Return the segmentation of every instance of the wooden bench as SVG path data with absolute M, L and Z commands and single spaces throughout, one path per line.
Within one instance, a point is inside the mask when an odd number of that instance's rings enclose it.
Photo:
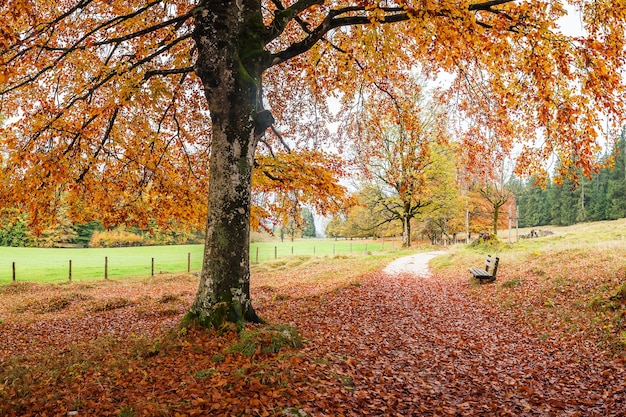
M 498 267 L 499 259 L 498 257 L 494 257 L 490 255 L 487 255 L 484 269 L 476 268 L 470 268 L 469 270 L 475 279 L 479 280 L 481 284 L 484 282 L 492 282 L 496 280 L 496 276 Z

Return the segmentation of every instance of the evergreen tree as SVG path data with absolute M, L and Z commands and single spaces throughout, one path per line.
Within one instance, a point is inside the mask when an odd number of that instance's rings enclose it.
M 77 236 L 73 243 L 83 246 L 87 246 L 95 230 L 101 231 L 103 228 L 101 222 L 97 221 L 92 221 L 84 224 L 78 224 L 74 226 Z
M 579 175 L 579 182 L 574 190 L 574 194 L 578 196 L 578 201 L 575 207 L 574 213 L 575 217 L 574 216 L 575 223 L 578 223 L 588 221 L 590 218 L 589 210 L 590 194 L 589 196 L 590 188 L 590 184 L 592 180 L 583 175 Z
M 303 230 L 302 237 L 316 237 L 316 232 L 313 213 L 308 208 L 304 208 L 302 211 Z
M 626 217 L 626 132 L 624 128 L 621 133 L 614 152 L 615 158 L 615 164 L 613 170 L 610 171 L 607 189 L 607 204 L 606 217 L 611 220 Z
M 517 197 L 518 209 L 518 221 L 520 227 L 532 227 L 545 225 L 549 224 L 551 219 L 550 214 L 550 207 L 547 190 L 536 184 L 536 178 L 530 178 L 523 187 L 520 193 Z
M 589 204 L 588 210 L 589 216 L 589 220 L 594 221 L 606 220 L 607 206 L 607 191 L 610 172 L 609 168 L 602 168 L 593 178 L 589 187 L 590 191 Z

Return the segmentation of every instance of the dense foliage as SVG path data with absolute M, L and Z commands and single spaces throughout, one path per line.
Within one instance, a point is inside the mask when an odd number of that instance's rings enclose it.
M 27 220 L 40 231 L 50 226 L 64 197 L 69 217 L 80 223 L 100 219 L 105 226 L 134 223 L 146 228 L 152 218 L 164 227 L 172 218 L 206 230 L 206 248 L 198 293 L 190 312 L 219 326 L 223 321 L 258 320 L 249 299 L 249 237 L 256 214 L 268 213 L 272 207 L 255 205 L 250 192 L 261 187 L 264 193 L 305 199 L 321 213 L 332 210 L 345 191 L 338 183 L 343 164 L 326 151 L 363 138 L 362 106 L 377 93 L 390 97 L 389 105 L 399 108 L 415 88 L 408 81 L 416 71 L 432 80 L 444 72 L 450 76 L 450 85 L 436 96 L 449 113 L 459 115 L 458 135 L 465 165 L 488 176 L 491 165 L 519 145 L 518 173 L 546 172 L 545 161 L 557 157 L 561 174 L 574 168 L 591 173 L 605 125 L 622 125 L 625 88 L 621 70 L 625 59 L 624 4 L 604 0 L 532 1 L 492 0 L 405 0 L 391 1 L 363 0 L 80 0 L 42 1 L 8 0 L 0 3 L 0 111 L 14 119 L 0 130 L 0 190 L 2 205 L 29 213 Z M 564 34 L 557 21 L 568 13 L 567 7 L 579 9 L 584 35 Z M 340 139 L 329 136 L 325 126 L 334 119 L 342 120 Z M 341 105 L 336 116 L 328 108 L 331 97 Z
M 568 225 L 588 221 L 613 220 L 626 217 L 626 129 L 622 131 L 618 141 L 604 161 L 613 163 L 602 168 L 589 179 L 581 175 L 580 171 L 572 171 L 577 177 L 576 181 L 572 178 L 566 178 L 558 183 L 552 179 L 548 182 L 547 187 L 543 187 L 532 179 L 524 183 L 515 183 L 511 185 L 515 190 L 519 213 L 519 227 L 532 227 L 546 225 Z

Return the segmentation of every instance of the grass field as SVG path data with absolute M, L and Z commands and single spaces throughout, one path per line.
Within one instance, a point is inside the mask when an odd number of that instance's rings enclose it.
M 203 245 L 181 245 L 179 246 L 157 246 L 122 248 L 100 248 L 68 249 L 46 248 L 22 248 L 0 247 L 0 285 L 10 283 L 13 275 L 13 262 L 17 281 L 47 283 L 65 281 L 69 279 L 69 262 L 72 261 L 72 281 L 102 279 L 105 275 L 105 257 L 107 262 L 107 278 L 117 278 L 139 276 L 150 276 L 152 272 L 152 259 L 154 259 L 154 275 L 166 273 L 179 273 L 187 271 L 189 255 L 191 272 L 201 269 Z M 250 258 L 254 264 L 294 255 L 321 256 L 327 255 L 374 252 L 397 250 L 400 243 L 391 241 L 338 241 L 322 239 L 299 239 L 293 242 L 285 241 L 256 242 L 251 245 Z
M 545 338 L 562 337 L 600 340 L 601 348 L 626 353 L 626 219 L 619 220 L 579 224 L 565 227 L 548 226 L 535 228 L 554 233 L 540 238 L 523 239 L 513 244 L 500 243 L 475 246 L 461 245 L 450 248 L 446 255 L 434 259 L 431 265 L 442 278 L 454 280 L 469 276 L 468 267 L 483 267 L 486 253 L 500 257 L 496 283 L 492 285 L 474 285 L 470 291 L 479 299 L 490 301 L 521 321 L 532 326 Z M 520 235 L 528 233 L 530 229 L 520 230 Z
M 183 245 L 179 246 L 159 246 L 124 248 L 88 248 L 82 249 L 32 248 L 0 248 L 0 284 L 6 284 L 12 280 L 12 264 L 15 263 L 16 281 L 38 282 L 42 283 L 69 280 L 69 261 L 72 260 L 72 279 L 78 281 L 104 278 L 105 262 L 105 256 L 107 260 L 109 278 L 151 275 L 153 257 L 155 274 L 170 272 L 185 272 L 187 268 L 188 254 L 190 254 L 191 266 L 192 271 L 199 269 L 201 264 L 202 246 L 198 245 Z

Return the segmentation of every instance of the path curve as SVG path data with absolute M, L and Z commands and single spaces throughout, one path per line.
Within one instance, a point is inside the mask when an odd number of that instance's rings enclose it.
M 274 321 L 288 322 L 297 327 L 308 342 L 303 351 L 324 363 L 326 374 L 335 376 L 342 389 L 320 389 L 320 375 L 295 390 L 308 415 L 435 417 L 452 416 L 491 417 L 495 416 L 538 417 L 626 417 L 626 368 L 594 347 L 593 342 L 543 337 L 524 323 L 514 321 L 495 306 L 471 296 L 466 277 L 453 280 L 442 279 L 436 273 L 428 274 L 427 261 L 438 254 L 431 252 L 415 255 L 391 264 L 383 273 L 372 272 L 356 285 L 318 299 L 306 298 L 290 299 L 288 308 L 272 311 Z M 401 266 L 410 269 L 410 273 L 395 273 Z
M 391 275 L 404 273 L 427 277 L 431 276 L 431 272 L 428 265 L 430 260 L 437 256 L 445 254 L 445 251 L 431 251 L 429 252 L 424 252 L 396 259 L 384 268 L 383 272 Z

